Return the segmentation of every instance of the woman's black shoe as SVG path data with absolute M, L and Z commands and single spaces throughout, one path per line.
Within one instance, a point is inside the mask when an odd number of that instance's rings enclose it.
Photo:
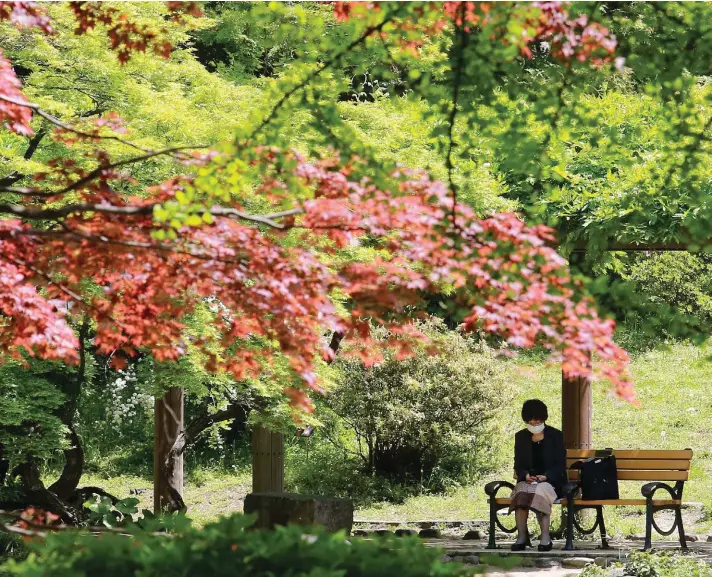
M 526 547 L 526 543 L 516 543 L 511 546 L 511 550 L 514 551 L 524 551 Z
M 539 544 L 538 547 L 538 551 L 542 552 L 546 552 L 551 551 L 553 546 L 553 542 L 549 542 L 547 545 Z

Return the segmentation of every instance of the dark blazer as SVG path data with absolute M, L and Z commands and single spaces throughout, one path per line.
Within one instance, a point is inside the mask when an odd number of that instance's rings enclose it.
M 566 461 L 566 451 L 562 432 L 555 428 L 546 425 L 544 430 L 543 447 L 545 466 L 545 474 L 547 481 L 555 488 L 558 498 L 563 494 L 562 487 L 567 482 Z M 526 475 L 533 467 L 532 435 L 527 428 L 515 433 L 515 445 L 514 468 L 518 483 L 525 480 Z

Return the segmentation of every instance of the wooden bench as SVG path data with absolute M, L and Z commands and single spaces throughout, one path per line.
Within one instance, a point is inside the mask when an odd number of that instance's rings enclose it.
M 564 496 L 556 503 L 567 507 L 566 536 L 565 550 L 572 550 L 574 527 L 586 536 L 599 529 L 603 548 L 608 548 L 608 544 L 603 514 L 603 506 L 646 506 L 646 525 L 644 551 L 651 548 L 652 529 L 664 536 L 670 535 L 677 529 L 681 548 L 687 548 L 681 513 L 682 495 L 685 481 L 689 478 L 690 465 L 693 454 L 691 449 L 677 451 L 663 450 L 615 450 L 607 449 L 602 451 L 571 449 L 567 451 L 568 482 L 564 488 Z M 579 470 L 570 468 L 576 461 L 604 455 L 615 454 L 619 481 L 650 481 L 641 487 L 642 499 L 586 500 L 580 499 Z M 509 507 L 512 498 L 497 495 L 501 489 L 514 490 L 514 484 L 504 481 L 495 481 L 485 485 L 485 491 L 489 498 L 490 508 L 490 527 L 488 549 L 496 549 L 495 532 L 498 528 L 506 533 L 514 533 L 517 528 L 507 529 L 499 521 L 498 512 Z M 661 530 L 654 520 L 654 513 L 661 510 L 674 510 L 675 520 L 670 530 Z M 584 509 L 596 509 L 596 521 L 590 529 L 583 529 L 574 515 Z M 659 490 L 666 493 L 663 498 L 655 497 Z

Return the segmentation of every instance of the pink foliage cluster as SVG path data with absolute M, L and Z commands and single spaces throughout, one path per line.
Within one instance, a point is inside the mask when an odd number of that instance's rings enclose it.
M 590 23 L 586 14 L 574 18 L 569 15 L 566 2 L 539 2 L 516 4 L 517 10 L 513 10 L 511 3 L 460 1 L 423 3 L 415 9 L 416 21 L 405 19 L 395 23 L 396 29 L 400 32 L 418 30 L 421 37 L 436 33 L 452 24 L 464 28 L 466 32 L 473 32 L 477 28 L 487 32 L 492 40 L 507 44 L 515 43 L 523 56 L 530 58 L 534 55 L 530 45 L 536 42 L 548 42 L 551 56 L 564 63 L 574 60 L 599 65 L 610 60 L 616 48 L 616 39 L 605 27 L 597 23 Z M 334 2 L 334 11 L 336 18 L 343 21 L 352 18 L 362 18 L 379 8 L 376 2 Z M 511 39 L 506 30 L 512 21 L 516 19 L 525 32 L 520 38 Z M 401 41 L 403 46 L 411 50 L 416 49 L 424 40 L 412 39 Z
M 30 125 L 32 118 L 32 110 L 25 105 L 29 103 L 21 91 L 21 84 L 14 71 L 9 61 L 3 55 L 0 50 L 0 123 L 6 128 L 15 133 L 25 135 L 33 135 Z
M 588 61 L 595 65 L 599 65 L 610 60 L 615 51 L 617 45 L 615 36 L 611 34 L 607 28 L 597 23 L 590 23 L 587 16 L 583 14 L 575 18 L 571 18 L 561 2 L 534 2 L 533 4 L 540 12 L 534 24 L 536 32 L 534 36 L 526 38 L 527 42 L 537 41 L 547 41 L 550 45 L 550 50 L 553 57 L 565 62 L 575 59 L 581 62 Z M 531 57 L 531 50 L 525 45 L 521 50 L 525 56 Z
M 591 375 L 590 358 L 598 359 L 597 370 L 612 381 L 621 397 L 634 398 L 626 370 L 628 356 L 612 340 L 613 322 L 599 318 L 594 305 L 570 275 L 566 261 L 555 251 L 552 230 L 540 226 L 528 227 L 511 213 L 480 219 L 467 206 L 455 205 L 445 186 L 421 173 L 401 170 L 391 175 L 389 183 L 377 185 L 365 175 L 369 169 L 359 158 L 310 161 L 293 152 L 276 149 L 253 149 L 246 152 L 264 179 L 262 191 L 281 206 L 308 190 L 307 200 L 295 206 L 295 218 L 281 223 L 303 230 L 302 244 L 281 243 L 278 232 L 266 233 L 235 215 L 247 209 L 234 200 L 221 207 L 211 224 L 180 229 L 176 241 L 156 241 L 155 232 L 168 227 L 154 220 L 152 209 L 193 184 L 189 177 L 178 177 L 149 190 L 140 200 L 119 195 L 113 185 L 124 176 L 112 169 L 107 152 L 97 148 L 94 156 L 102 167 L 89 175 L 72 160 L 53 163 L 52 174 L 36 176 L 71 190 L 78 207 L 90 205 L 57 217 L 61 227 L 38 230 L 19 220 L 0 221 L 0 349 L 17 355 L 21 350 L 47 358 L 76 359 L 76 341 L 66 315 L 89 315 L 96 324 L 95 345 L 100 353 L 112 354 L 119 363 L 144 348 L 158 359 L 178 359 L 190 345 L 201 348 L 211 369 L 229 371 L 237 380 L 258 373 L 278 354 L 288 358 L 297 378 L 287 392 L 295 406 L 309 410 L 308 391 L 317 389 L 316 358 L 331 354 L 323 339 L 327 331 L 343 332 L 366 362 L 378 362 L 382 351 L 370 335 L 371 321 L 388 326 L 393 338 L 386 344 L 405 356 L 422 337 L 412 322 L 414 310 L 422 310 L 424 295 L 453 287 L 452 301 L 464 312 L 465 327 L 501 335 L 513 348 L 543 346 L 562 358 L 565 375 Z M 31 115 L 10 64 L 0 58 L 0 122 L 15 132 L 29 135 Z M 129 40 L 117 40 L 116 50 L 144 49 L 150 40 L 141 30 L 122 28 L 124 20 L 109 6 L 74 2 L 81 32 L 100 22 L 127 32 Z M 365 235 L 380 245 L 379 257 L 364 263 L 335 258 L 328 266 L 321 261 L 324 245 L 334 250 L 361 242 Z M 185 316 L 208 302 L 214 309 L 218 339 L 188 336 L 183 323 Z M 48 196 L 23 201 L 28 210 L 50 210 L 59 198 Z M 331 301 L 335 291 L 349 299 L 349 314 L 341 316 Z M 122 130 L 121 119 L 109 115 L 97 125 Z M 185 163 L 211 163 L 217 152 L 208 152 Z M 564 20 L 541 32 L 564 34 Z M 64 139 L 84 137 L 75 133 L 60 135 Z M 225 163 L 213 166 L 218 176 Z

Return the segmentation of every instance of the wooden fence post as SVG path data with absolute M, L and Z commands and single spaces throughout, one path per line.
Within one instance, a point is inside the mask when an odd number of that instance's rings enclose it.
M 262 427 L 256 426 L 252 432 L 252 493 L 259 493 L 269 492 L 280 493 L 284 492 L 284 437 L 282 433 L 274 432 Z
M 593 405 L 591 383 L 589 378 L 580 378 L 568 379 L 562 375 L 562 429 L 566 449 L 592 449 L 592 419 Z

